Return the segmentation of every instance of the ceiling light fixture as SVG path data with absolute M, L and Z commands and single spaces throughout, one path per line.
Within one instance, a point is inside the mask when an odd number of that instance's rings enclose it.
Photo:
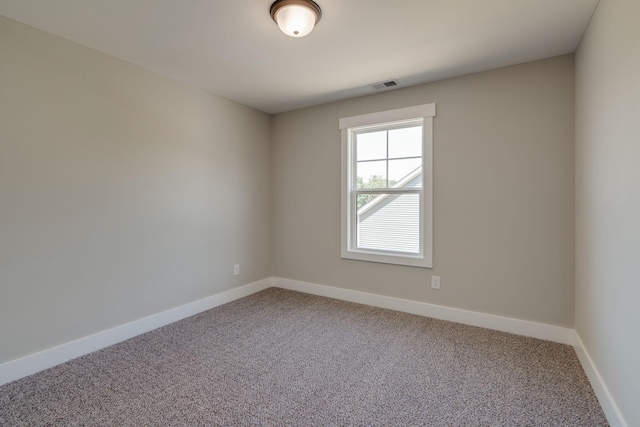
M 308 35 L 321 18 L 322 12 L 318 4 L 310 0 L 277 0 L 271 5 L 270 12 L 271 16 L 284 34 L 293 37 L 302 37 Z

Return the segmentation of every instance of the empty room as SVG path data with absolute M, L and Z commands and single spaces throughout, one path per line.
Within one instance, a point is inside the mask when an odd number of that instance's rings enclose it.
M 640 83 L 640 0 L 133 0 L 0 0 L 0 426 L 640 426 Z

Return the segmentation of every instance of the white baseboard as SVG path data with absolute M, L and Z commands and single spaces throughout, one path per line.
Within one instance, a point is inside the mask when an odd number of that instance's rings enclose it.
M 414 301 L 356 291 L 282 278 L 274 277 L 273 282 L 274 286 L 286 289 L 363 304 L 383 308 L 475 326 L 566 344 L 573 345 L 574 333 L 573 329 L 510 318 Z
M 13 381 L 120 342 L 196 314 L 252 294 L 271 287 L 272 278 L 268 278 L 236 288 L 190 303 L 122 325 L 51 348 L 5 363 L 0 365 L 0 385 Z
M 575 341 L 574 348 L 584 370 L 592 386 L 607 419 L 611 427 L 628 427 L 628 426 L 603 379 L 583 343 L 579 335 L 575 332 Z

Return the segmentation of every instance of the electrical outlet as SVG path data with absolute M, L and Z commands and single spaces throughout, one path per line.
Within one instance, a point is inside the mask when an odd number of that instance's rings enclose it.
M 235 264 L 234 267 L 234 276 L 238 276 L 240 272 L 240 266 L 239 264 Z
M 440 280 L 440 276 L 432 276 L 431 281 L 431 288 L 439 290 L 441 287 Z

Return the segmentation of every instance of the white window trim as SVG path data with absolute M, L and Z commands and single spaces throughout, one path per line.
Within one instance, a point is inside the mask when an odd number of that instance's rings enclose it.
M 432 268 L 433 248 L 433 118 L 436 114 L 436 103 L 422 105 L 368 114 L 339 119 L 339 126 L 342 141 L 341 192 L 341 257 L 347 259 L 428 268 Z M 365 126 L 423 118 L 423 178 L 421 220 L 422 228 L 422 240 L 421 255 L 399 254 L 388 252 L 383 253 L 356 248 L 351 243 L 353 239 L 351 207 L 349 201 L 351 190 L 350 174 L 352 166 L 349 162 L 351 145 L 349 139 L 350 129 Z

